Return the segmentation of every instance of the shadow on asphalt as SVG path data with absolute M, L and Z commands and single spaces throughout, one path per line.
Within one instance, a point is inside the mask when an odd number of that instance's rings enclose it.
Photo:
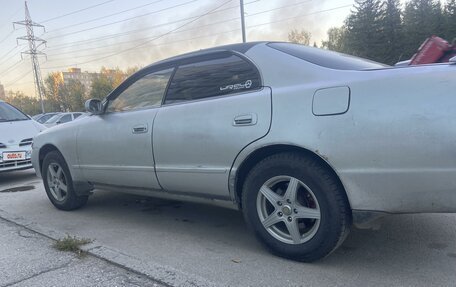
M 305 278 L 309 286 L 320 284 L 325 277 L 329 286 L 337 281 L 346 286 L 365 286 L 392 285 L 423 286 L 448 284 L 448 276 L 455 280 L 456 260 L 456 231 L 454 214 L 397 215 L 384 218 L 380 230 L 363 230 L 353 229 L 344 243 L 331 256 L 310 265 L 283 259 L 272 255 L 262 247 L 245 225 L 241 212 L 212 206 L 103 191 L 95 191 L 84 208 L 71 212 L 59 211 L 52 206 L 46 196 L 41 183 L 37 183 L 35 190 L 8 194 L 0 193 L 0 209 L 19 215 L 61 232 L 93 239 L 135 257 L 146 261 L 151 258 L 155 261 L 200 275 L 211 280 L 223 282 L 229 277 L 234 285 L 254 285 L 261 286 L 260 282 L 269 282 L 274 285 L 287 280 L 296 284 Z M 32 172 L 21 174 L 0 174 L 0 187 L 25 185 L 40 181 Z
M 234 248 L 272 257 L 255 239 L 244 223 L 241 212 L 199 204 L 158 199 L 124 194 L 103 192 L 96 194 L 91 198 L 85 210 L 90 213 L 97 210 L 104 210 L 103 214 L 109 218 L 116 217 L 120 220 L 127 214 L 133 219 L 140 229 L 152 229 L 156 232 L 174 232 L 179 235 L 184 230 L 197 239 L 199 234 L 204 234 L 207 240 L 228 242 Z M 455 259 L 454 247 L 454 227 L 451 232 L 443 226 L 450 225 L 454 219 L 453 215 L 426 214 L 428 215 L 396 215 L 385 217 L 379 230 L 364 230 L 353 228 L 344 243 L 333 254 L 315 264 L 320 265 L 337 266 L 341 264 L 345 264 L 364 268 L 379 260 L 403 262 L 407 265 L 412 265 L 418 262 L 428 261 L 429 253 L 448 251 L 447 256 Z M 136 221 L 138 214 L 143 220 Z M 167 222 L 167 224 L 161 224 L 156 222 Z
M 33 171 L 33 169 L 27 169 L 29 170 L 17 171 L 0 172 L 0 183 L 2 186 L 11 184 L 12 185 L 17 185 L 18 182 L 31 180 L 36 179 L 34 182 L 38 183 L 41 182 L 41 178 L 40 180 Z

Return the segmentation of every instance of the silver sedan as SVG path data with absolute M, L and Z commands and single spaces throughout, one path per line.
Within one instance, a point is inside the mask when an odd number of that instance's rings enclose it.
M 243 211 L 246 221 L 260 241 L 274 253 L 284 257 L 309 262 L 327 256 L 344 241 L 352 225 L 368 227 L 377 217 L 394 213 L 456 212 L 456 96 L 456 66 L 453 61 L 448 64 L 395 68 L 351 56 L 289 43 L 258 42 L 219 47 L 174 57 L 148 66 L 130 77 L 103 100 L 89 100 L 85 106 L 91 116 L 41 132 L 34 140 L 32 161 L 38 175 L 42 175 L 47 194 L 53 205 L 62 210 L 71 210 L 84 206 L 93 190 L 105 189 L 161 197 L 195 200 L 237 208 Z

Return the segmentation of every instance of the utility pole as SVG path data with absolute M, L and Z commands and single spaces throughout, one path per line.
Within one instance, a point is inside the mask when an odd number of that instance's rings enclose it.
M 26 54 L 30 55 L 32 64 L 33 74 L 34 72 L 35 91 L 36 95 L 38 95 L 41 103 L 41 107 L 42 113 L 45 113 L 43 98 L 44 96 L 44 89 L 42 79 L 41 72 L 38 59 L 38 55 L 44 55 L 46 54 L 38 50 L 39 47 L 46 44 L 46 41 L 40 38 L 35 37 L 33 27 L 40 27 L 44 29 L 43 25 L 33 22 L 30 15 L 27 4 L 27 1 L 25 1 L 25 20 L 23 21 L 13 22 L 13 26 L 15 29 L 15 25 L 20 25 L 25 26 L 27 34 L 26 36 L 18 37 L 16 41 L 23 40 L 28 41 L 29 46 L 29 50 L 22 52 L 21 55 Z
M 246 41 L 245 21 L 244 8 L 244 1 L 242 0 L 240 0 L 240 6 L 241 20 L 242 38 L 244 44 Z

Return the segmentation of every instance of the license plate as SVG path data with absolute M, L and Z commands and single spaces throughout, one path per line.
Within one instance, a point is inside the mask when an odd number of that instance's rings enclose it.
M 24 152 L 4 152 L 3 155 L 3 161 L 12 161 L 25 160 L 26 156 L 26 153 Z

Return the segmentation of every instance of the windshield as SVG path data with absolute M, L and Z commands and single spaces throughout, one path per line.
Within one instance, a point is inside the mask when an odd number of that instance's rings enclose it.
M 60 114 L 59 114 L 52 116 L 52 117 L 44 123 L 46 123 L 46 124 L 50 123 L 54 123 L 57 122 L 60 117 Z
M 0 102 L 0 122 L 17 121 L 25 120 L 29 120 L 29 117 L 14 107 L 4 102 Z
M 51 113 L 53 114 L 46 114 L 42 116 L 38 119 L 36 120 L 40 123 L 44 123 L 57 114 L 55 113 Z
M 268 46 L 285 53 L 317 65 L 331 69 L 344 70 L 361 70 L 380 69 L 390 67 L 387 65 L 369 60 L 345 54 L 327 50 L 297 44 L 287 43 L 269 43 Z

